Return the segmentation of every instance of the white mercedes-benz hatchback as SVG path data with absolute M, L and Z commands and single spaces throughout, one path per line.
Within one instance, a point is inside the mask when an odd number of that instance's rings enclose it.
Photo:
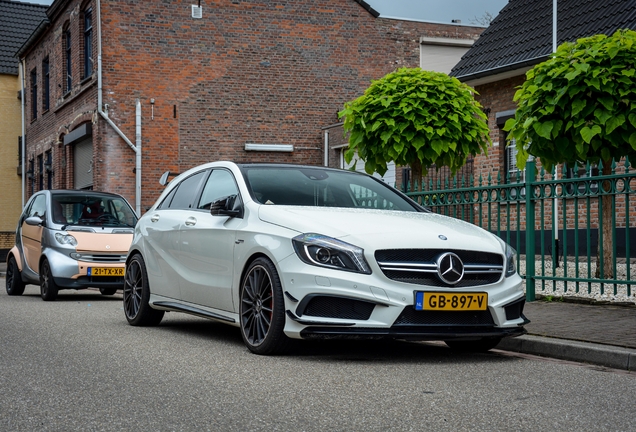
M 158 325 L 166 311 L 178 311 L 238 326 L 248 349 L 257 354 L 273 354 L 285 351 L 291 339 L 332 338 L 389 338 L 415 340 L 443 340 L 453 349 L 480 351 L 491 349 L 504 337 L 525 334 L 523 279 L 516 273 L 514 250 L 498 237 L 474 225 L 427 211 L 399 191 L 366 174 L 313 166 L 216 162 L 196 167 L 176 177 L 137 224 L 126 265 L 123 303 L 128 323 L 138 326 Z

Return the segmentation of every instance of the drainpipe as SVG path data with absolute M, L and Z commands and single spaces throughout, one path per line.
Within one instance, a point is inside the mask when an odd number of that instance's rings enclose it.
M 135 192 L 135 204 L 137 216 L 141 217 L 141 104 L 138 98 L 136 105 L 136 145 L 133 144 L 108 116 L 108 113 L 103 110 L 102 95 L 103 90 L 102 85 L 101 28 L 101 0 L 96 0 L 97 18 L 97 45 L 98 49 L 97 62 L 98 98 L 97 108 L 98 112 L 101 116 L 116 132 L 136 154 L 136 160 L 135 175 L 136 179 Z
M 136 185 L 136 211 L 139 218 L 141 215 L 141 164 L 142 160 L 141 157 L 142 133 L 141 124 L 142 118 L 141 103 L 139 99 L 136 100 L 136 144 L 135 148 L 136 156 L 136 165 L 135 169 Z
M 21 124 L 22 122 L 21 129 L 22 138 L 21 141 L 21 166 L 22 170 L 21 177 L 21 205 L 23 210 L 25 205 L 26 192 L 25 188 L 26 182 L 25 183 L 26 171 L 26 156 L 25 152 L 26 148 L 25 119 L 25 71 L 26 67 L 25 62 L 25 58 L 23 58 L 20 63 L 21 75 Z

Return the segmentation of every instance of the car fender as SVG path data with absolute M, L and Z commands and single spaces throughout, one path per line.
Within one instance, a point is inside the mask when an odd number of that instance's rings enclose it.
M 22 260 L 23 258 L 18 247 L 17 246 L 13 246 L 10 250 L 7 255 L 6 262 L 8 265 L 9 258 L 13 256 L 15 259 L 18 266 L 19 271 L 22 272 L 23 268 L 23 264 Z

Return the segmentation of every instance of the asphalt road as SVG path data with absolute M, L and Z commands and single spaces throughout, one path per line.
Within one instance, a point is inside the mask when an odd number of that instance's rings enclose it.
M 388 343 L 314 342 L 301 344 L 285 357 L 263 357 L 248 353 L 236 328 L 181 314 L 169 313 L 158 328 L 135 328 L 126 324 L 120 296 L 104 297 L 96 291 L 62 291 L 57 301 L 46 304 L 39 297 L 39 287 L 29 286 L 22 297 L 8 297 L 3 287 L 0 293 L 0 431 L 99 431 L 124 430 L 189 431 L 298 431 L 551 430 L 636 430 L 636 374 L 564 362 L 493 352 L 485 354 L 456 354 L 440 344 L 396 342 Z

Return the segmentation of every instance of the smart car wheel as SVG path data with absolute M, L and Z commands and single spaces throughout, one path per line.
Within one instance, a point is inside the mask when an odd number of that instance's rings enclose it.
M 54 280 L 52 274 L 50 265 L 48 260 L 44 259 L 40 267 L 40 280 L 41 298 L 45 301 L 54 301 L 57 297 L 59 289 Z
M 493 338 L 483 338 L 475 340 L 448 340 L 444 342 L 452 349 L 457 351 L 468 352 L 486 352 L 494 348 L 498 345 L 502 338 L 495 337 Z
M 100 288 L 100 293 L 103 295 L 113 295 L 117 292 L 117 288 Z
M 242 282 L 240 296 L 240 324 L 241 332 L 244 342 L 250 351 L 257 354 L 274 354 L 283 352 L 288 346 L 289 340 L 283 332 L 285 320 L 284 302 L 280 280 L 274 265 L 268 260 L 264 258 L 257 258 L 249 267 Z
M 17 296 L 22 295 L 25 289 L 25 285 L 21 278 L 21 274 L 16 261 L 12 255 L 8 262 L 6 274 L 6 290 L 8 295 L 13 296 Z
M 161 321 L 165 312 L 163 311 L 152 309 L 149 304 L 150 292 L 149 285 L 145 263 L 141 255 L 137 254 L 130 259 L 127 265 L 125 273 L 125 280 L 123 294 L 123 302 L 126 318 L 130 325 L 137 326 L 157 326 Z

